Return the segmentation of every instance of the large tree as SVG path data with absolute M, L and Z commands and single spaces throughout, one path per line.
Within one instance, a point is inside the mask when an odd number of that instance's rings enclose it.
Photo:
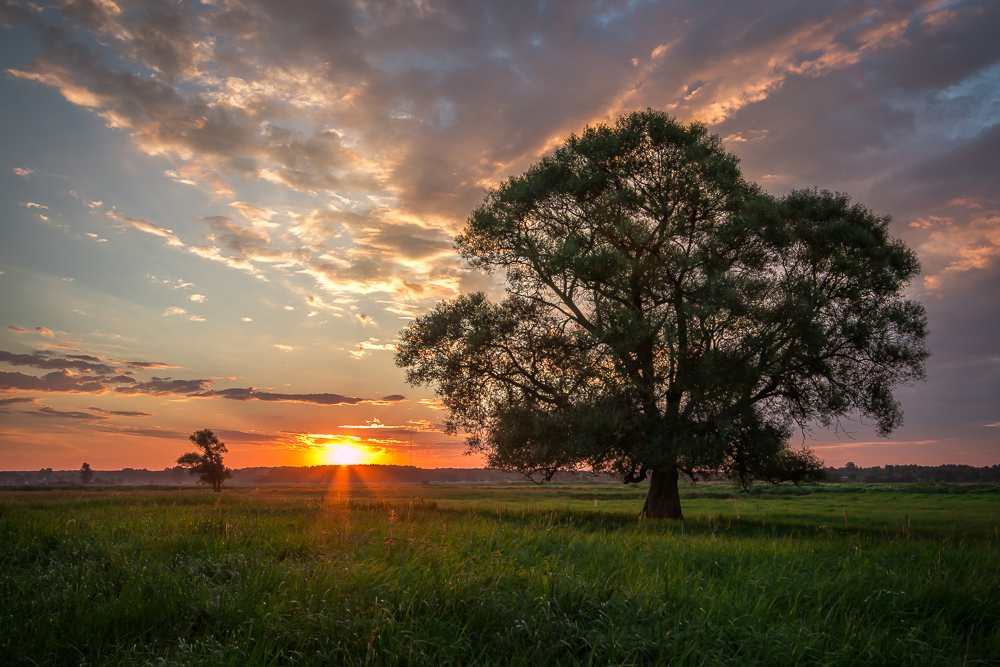
M 614 126 L 591 126 L 520 175 L 491 190 L 455 243 L 471 265 L 506 277 L 506 299 L 496 304 L 479 292 L 444 302 L 403 330 L 396 358 L 411 384 L 432 384 L 449 412 L 447 428 L 468 433 L 469 449 L 486 454 L 488 465 L 551 477 L 558 470 L 584 467 L 616 474 L 628 483 L 651 479 L 644 514 L 655 517 L 681 518 L 678 478 L 720 470 L 742 483 L 803 479 L 821 466 L 808 449 L 790 446 L 792 433 L 852 416 L 871 421 L 884 436 L 901 423 L 903 414 L 891 391 L 924 375 L 926 319 L 922 306 L 905 298 L 903 290 L 920 269 L 915 253 L 889 234 L 889 221 L 840 194 L 805 189 L 777 199 L 743 178 L 736 159 L 702 124 L 681 125 L 666 114 L 650 110 L 622 116 Z
M 200 482 L 211 485 L 215 492 L 221 492 L 221 488 L 224 481 L 232 476 L 231 470 L 225 467 L 222 455 L 228 452 L 227 448 L 210 429 L 201 429 L 189 436 L 189 440 L 197 447 L 199 451 L 186 453 L 177 459 L 178 466 L 186 468 L 191 475 L 200 475 Z

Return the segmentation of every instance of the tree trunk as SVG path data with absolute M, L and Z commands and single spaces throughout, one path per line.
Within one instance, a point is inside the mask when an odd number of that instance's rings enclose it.
M 679 473 L 676 467 L 654 469 L 652 472 L 649 490 L 643 512 L 643 516 L 651 518 L 683 519 L 682 515 L 678 487 Z

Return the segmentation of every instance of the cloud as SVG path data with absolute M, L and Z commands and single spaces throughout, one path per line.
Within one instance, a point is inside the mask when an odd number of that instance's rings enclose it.
M 377 338 L 369 338 L 369 339 L 359 342 L 354 349 L 349 352 L 353 357 L 360 359 L 364 357 L 369 351 L 395 351 L 395 343 L 380 343 Z
M 37 326 L 35 330 L 41 336 L 50 338 L 54 337 L 54 332 L 51 330 L 41 326 Z
M 125 216 L 112 209 L 107 212 L 107 216 L 119 222 L 124 226 L 133 228 L 166 239 L 168 245 L 182 248 L 186 246 L 171 230 L 162 228 L 145 220 Z
M 176 307 L 169 307 L 164 311 L 163 316 L 169 316 L 182 314 L 186 314 L 187 311 L 183 308 L 174 306 Z
M 45 18 L 23 11 L 7 10 L 8 20 L 17 19 L 47 33 L 49 52 L 22 68 L 9 70 L 13 76 L 56 87 L 71 102 L 94 110 L 109 126 L 129 132 L 137 148 L 151 155 L 164 155 L 175 162 L 177 179 L 208 187 L 216 193 L 231 192 L 218 172 L 231 172 L 247 179 L 264 180 L 307 191 L 373 185 L 365 167 L 338 132 L 317 128 L 308 131 L 284 123 L 288 111 L 302 107 L 301 100 L 319 91 L 308 91 L 308 73 L 291 63 L 281 68 L 215 50 L 224 43 L 237 47 L 261 45 L 269 30 L 255 20 L 233 21 L 228 8 L 207 6 L 201 13 L 182 6 L 150 4 L 140 12 L 98 10 L 94 4 L 81 11 L 78 4 L 65 12 L 66 25 L 45 24 Z M 121 59 L 111 63 L 92 52 L 88 45 L 73 41 L 72 29 L 83 27 Z M 255 74 L 260 79 L 248 82 L 232 74 L 212 70 L 233 57 L 244 62 L 233 69 Z M 231 31 L 238 26 L 241 32 L 251 27 L 262 32 L 247 43 Z M 141 65 L 159 74 L 146 77 L 132 72 L 126 65 Z M 269 122 L 261 123 L 261 111 L 270 108 Z M 179 83 L 199 88 L 188 96 Z M 204 27 L 211 27 L 216 34 L 205 34 Z M 243 13 L 246 20 L 258 13 Z
M 0 370 L 0 390 L 34 391 L 52 393 L 88 393 L 100 395 L 108 392 L 111 384 L 128 382 L 114 388 L 114 393 L 121 395 L 173 396 L 193 398 L 218 398 L 240 401 L 256 400 L 268 402 L 281 402 L 302 403 L 327 406 L 368 404 L 377 405 L 387 405 L 407 400 L 403 395 L 393 395 L 372 399 L 368 399 L 330 393 L 303 394 L 263 392 L 252 387 L 211 390 L 212 381 L 207 379 L 179 380 L 155 377 L 150 380 L 138 382 L 126 377 L 110 378 L 101 376 L 85 377 L 75 377 L 64 371 L 54 372 L 42 377 L 31 376 L 21 373 Z M 148 414 L 132 411 L 102 411 L 96 408 L 100 415 L 143 416 Z
M 88 412 L 70 411 L 61 411 L 51 407 L 46 406 L 35 410 L 29 411 L 24 413 L 32 416 L 41 417 L 90 421 L 95 420 L 108 419 L 106 415 L 97 414 L 97 415 Z
M 238 201 L 234 201 L 230 205 L 242 214 L 255 227 L 278 227 L 278 224 L 270 221 L 278 213 L 275 211 L 261 207 L 248 202 Z
M 11 170 L 17 175 L 26 178 L 36 172 L 33 169 L 25 167 L 15 167 Z
M 89 407 L 88 410 L 101 415 L 112 416 L 137 417 L 148 417 L 155 415 L 152 413 L 137 411 L 108 410 L 98 407 Z
M 188 297 L 190 301 L 198 303 L 202 303 L 208 298 L 204 295 L 200 294 L 193 294 Z
M 115 388 L 116 393 L 128 395 L 137 395 L 168 396 L 172 395 L 183 396 L 189 396 L 199 394 L 205 394 L 210 388 L 212 381 L 207 379 L 175 380 L 168 378 L 154 377 L 147 381 L 137 382 L 131 385 Z
M 75 376 L 67 371 L 56 371 L 41 377 L 33 376 L 18 372 L 11 372 L 0 370 L 0 390 L 36 391 L 54 393 L 88 393 L 101 394 L 107 392 L 109 383 L 118 382 L 134 382 L 134 379 L 123 376 L 110 377 L 104 376 Z
M 33 391 L 52 393 L 90 393 L 99 395 L 112 391 L 126 395 L 150 395 L 159 396 L 174 395 L 185 396 L 209 391 L 212 381 L 207 379 L 181 380 L 154 377 L 149 380 L 141 381 L 131 376 L 136 372 L 178 367 L 163 362 L 129 361 L 115 361 L 84 354 L 57 355 L 45 350 L 37 350 L 30 354 L 19 354 L 0 350 L 0 363 L 55 371 L 41 377 L 15 372 L 0 371 L 0 390 Z
M 940 441 L 931 439 L 932 440 L 883 440 L 859 442 L 845 442 L 826 444 L 810 444 L 810 448 L 819 450 L 828 449 L 844 449 L 874 447 L 893 446 L 920 445 L 936 444 Z
M 110 392 L 119 395 L 173 396 L 191 398 L 220 398 L 239 401 L 256 400 L 271 402 L 291 402 L 324 405 L 390 404 L 406 400 L 404 396 L 393 395 L 372 399 L 361 398 L 331 393 L 300 394 L 264 392 L 252 387 L 215 390 L 211 379 L 178 379 L 154 376 L 147 380 L 139 380 L 131 376 L 134 372 L 177 367 L 163 362 L 123 361 L 109 361 L 87 354 L 56 355 L 44 350 L 37 350 L 30 354 L 18 354 L 0 350 L 0 363 L 31 367 L 54 371 L 41 377 L 0 370 L 0 391 L 33 391 L 51 393 L 87 393 L 102 395 Z M 111 411 L 100 408 L 90 408 L 97 414 L 108 416 L 152 416 L 148 413 L 132 411 Z M 33 398 L 19 399 L 15 397 L 0 406 L 23 402 L 33 402 Z M 291 351 L 292 347 L 278 344 L 279 349 Z
M 112 435 L 123 436 L 148 437 L 178 441 L 187 441 L 189 434 L 161 427 L 138 427 L 125 425 L 106 423 L 99 423 L 88 427 L 91 431 L 107 433 Z
M 395 403 L 402 402 L 407 400 L 404 396 L 396 394 L 383 397 L 382 398 L 372 402 L 372 403 L 382 405 L 390 404 Z
M 443 403 L 442 399 L 436 398 L 426 398 L 418 400 L 418 403 L 430 409 L 438 411 L 447 409 Z
M 327 302 L 321 297 L 314 295 L 306 295 L 306 302 L 311 306 L 332 311 L 339 316 L 344 310 L 342 307 Z
M 181 368 L 178 366 L 163 362 L 131 361 L 122 361 L 118 362 L 115 362 L 131 368 L 145 370 L 151 370 L 169 368 Z
M 10 398 L 0 399 L 0 407 L 12 405 L 37 402 L 38 399 L 33 397 L 14 397 Z
M 373 420 L 368 420 L 362 425 L 342 425 L 337 428 L 367 429 L 382 429 L 388 426 L 376 418 L 371 419 Z
M 264 226 L 256 225 L 251 229 L 235 223 L 227 216 L 205 216 L 200 218 L 212 233 L 204 237 L 207 241 L 217 244 L 230 253 L 230 258 L 251 265 L 255 262 L 283 267 L 292 267 L 304 263 L 309 257 L 309 251 L 303 247 L 276 248 L 272 246 L 272 239 L 263 230 Z
M 192 246 L 187 249 L 194 254 L 203 258 L 224 263 L 232 268 L 243 270 L 253 274 L 259 273 L 251 262 L 241 257 L 223 256 L 219 247 L 207 245 L 201 246 Z
M 207 392 L 201 395 L 208 397 L 219 397 L 236 401 L 258 400 L 270 402 L 284 402 L 307 403 L 319 405 L 357 405 L 366 403 L 380 405 L 402 402 L 406 400 L 404 396 L 398 395 L 392 395 L 377 399 L 365 399 L 337 394 L 324 393 L 310 394 L 291 394 L 263 392 L 251 387 L 249 388 L 234 388 Z
M 218 429 L 213 429 L 214 433 L 225 442 L 234 442 L 242 444 L 251 444 L 258 445 L 260 444 L 269 445 L 288 436 L 286 434 L 280 433 L 258 433 L 234 430 Z
M 952 203 L 953 216 L 928 216 L 909 223 L 913 227 L 927 232 L 919 248 L 922 257 L 930 270 L 925 272 L 923 279 L 925 289 L 932 292 L 939 290 L 949 274 L 987 268 L 1000 260 L 1000 210 L 985 210 L 976 202 L 957 201 Z
M 0 362 L 18 366 L 34 367 L 41 369 L 62 369 L 102 374 L 109 374 L 125 372 L 111 364 L 104 363 L 98 358 L 85 355 L 69 355 L 64 357 L 54 356 L 41 350 L 37 350 L 30 354 L 18 354 L 0 350 Z

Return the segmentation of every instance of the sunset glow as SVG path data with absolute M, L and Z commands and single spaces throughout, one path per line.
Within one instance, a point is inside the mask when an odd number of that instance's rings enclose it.
M 326 453 L 326 458 L 329 463 L 337 465 L 352 465 L 362 463 L 363 454 L 353 445 L 343 444 L 329 448 Z
M 442 300 L 478 290 L 501 298 L 503 277 L 475 271 L 456 253 L 452 242 L 490 187 L 522 172 L 588 123 L 611 122 L 621 113 L 652 107 L 687 121 L 703 120 L 740 159 L 745 177 L 777 195 L 812 186 L 842 192 L 892 220 L 889 231 L 919 253 L 923 271 L 909 290 L 930 315 L 928 380 L 899 390 L 906 422 L 885 441 L 867 424 L 847 420 L 794 437 L 832 465 L 1000 463 L 1000 190 L 1000 3 L 949 1 L 938 3 L 648 3 L 285 2 L 64 2 L 0 3 L 0 208 L 0 469 L 162 468 L 174 465 L 195 429 L 212 428 L 227 445 L 230 467 L 410 462 L 419 467 L 482 466 L 482 456 L 464 456 L 464 436 L 449 434 L 433 387 L 410 387 L 392 360 L 401 329 Z

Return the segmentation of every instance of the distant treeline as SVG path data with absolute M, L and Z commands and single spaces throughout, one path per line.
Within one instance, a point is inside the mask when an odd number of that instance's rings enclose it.
M 225 483 L 229 486 L 244 486 L 262 484 L 295 484 L 318 485 L 343 484 L 371 485 L 408 483 L 421 484 L 472 482 L 489 483 L 504 483 L 524 480 L 522 474 L 491 469 L 442 468 L 424 469 L 411 466 L 385 465 L 361 465 L 343 466 L 332 465 L 307 467 L 261 467 L 234 469 L 232 478 Z M 121 470 L 94 470 L 91 485 L 194 485 L 198 480 L 189 475 L 186 470 L 178 466 L 159 470 L 125 468 Z M 0 485 L 63 485 L 81 482 L 80 470 L 56 470 L 46 468 L 36 471 L 0 471 Z M 610 476 L 571 472 L 558 474 L 553 481 L 582 483 L 591 482 L 615 482 Z
M 308 467 L 260 467 L 236 469 L 227 486 L 251 486 L 259 484 L 296 484 L 313 485 L 352 484 L 363 485 L 461 483 L 504 483 L 521 481 L 525 478 L 518 473 L 489 469 L 442 468 L 426 469 L 409 466 L 385 465 L 366 465 L 340 466 L 333 465 Z M 953 464 L 937 466 L 899 465 L 876 466 L 866 468 L 850 463 L 841 468 L 829 467 L 825 469 L 825 483 L 1000 483 L 1000 465 L 980 467 Z M 94 470 L 91 485 L 194 485 L 198 481 L 179 466 L 160 470 L 126 468 L 119 470 Z M 80 470 L 56 470 L 45 468 L 37 471 L 0 471 L 0 485 L 55 485 L 80 484 Z M 616 479 L 606 475 L 594 475 L 584 472 L 558 473 L 553 481 L 579 483 L 615 483 Z
M 825 469 L 826 475 L 825 481 L 829 483 L 916 483 L 920 482 L 985 483 L 1000 483 L 1000 465 L 977 467 L 966 465 L 948 464 L 939 466 L 893 465 L 877 466 L 865 468 L 849 462 L 842 468 L 829 467 Z

